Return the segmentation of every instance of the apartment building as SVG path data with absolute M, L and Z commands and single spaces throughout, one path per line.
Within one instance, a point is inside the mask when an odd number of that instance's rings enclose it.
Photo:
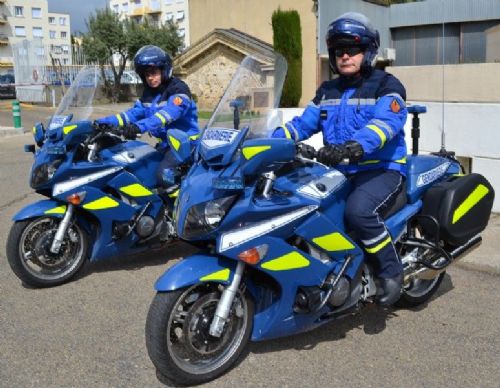
M 47 64 L 51 64 L 51 56 L 60 61 L 61 64 L 71 64 L 71 51 L 70 18 L 69 14 L 52 13 L 48 12 L 48 0 L 16 0 L 4 1 L 0 0 L 0 66 L 5 67 L 13 67 L 13 46 L 26 40 L 30 42 L 40 38 L 40 43 L 36 49 L 36 55 L 42 56 L 46 58 Z
M 155 23 L 162 24 L 169 21 L 177 22 L 179 35 L 184 38 L 184 47 L 190 46 L 188 0 L 110 0 L 109 5 L 112 11 L 116 12 L 122 18 L 129 18 L 140 23 L 144 18 L 148 18 Z

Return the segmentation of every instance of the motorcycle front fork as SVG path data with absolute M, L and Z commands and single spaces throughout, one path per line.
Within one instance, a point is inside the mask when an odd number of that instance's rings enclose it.
M 59 253 L 61 246 L 72 218 L 74 209 L 74 205 L 68 203 L 67 209 L 62 220 L 61 221 L 56 232 L 50 248 L 50 251 L 55 254 Z
M 225 323 L 228 317 L 235 298 L 237 294 L 242 278 L 243 271 L 245 267 L 245 262 L 239 261 L 237 265 L 233 279 L 230 285 L 224 289 L 221 298 L 218 303 L 216 311 L 210 327 L 209 334 L 215 337 L 220 337 L 223 331 Z

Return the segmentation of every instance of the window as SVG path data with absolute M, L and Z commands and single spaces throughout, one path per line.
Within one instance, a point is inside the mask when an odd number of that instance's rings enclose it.
M 33 27 L 32 31 L 34 39 L 36 37 L 42 38 L 43 36 L 43 31 L 41 27 Z
M 185 1 L 183 0 L 176 0 L 177 3 L 182 3 Z
M 69 62 L 67 58 L 63 58 L 63 65 L 67 65 L 68 63 Z
M 119 5 L 117 4 L 115 5 L 113 5 L 113 10 L 115 13 L 119 13 Z
M 15 35 L 21 37 L 25 37 L 26 35 L 25 27 L 23 26 L 15 26 Z
M 60 36 L 62 38 L 66 38 L 67 36 L 67 32 L 65 31 L 61 31 Z
M 41 8 L 32 8 L 32 18 L 40 18 L 42 17 Z
M 185 29 L 183 28 L 179 28 L 178 31 L 178 36 L 180 37 L 184 37 L 185 35 Z
M 60 54 L 62 53 L 62 49 L 61 46 L 55 45 L 51 45 L 51 50 L 52 50 L 54 54 Z
M 168 21 L 172 21 L 173 19 L 173 13 L 171 12 L 170 12 L 166 13 L 166 15 L 165 20 Z
M 22 17 L 23 15 L 23 11 L 24 7 L 20 6 L 15 6 L 14 8 L 15 12 L 15 16 L 18 17 Z
M 61 48 L 62 46 L 62 50 L 64 54 L 68 54 L 69 52 L 69 46 L 67 45 L 62 45 Z
M 177 21 L 183 20 L 184 18 L 184 11 L 177 11 L 176 18 Z
M 166 0 L 164 1 L 165 5 L 172 5 L 173 4 L 173 0 Z
M 66 18 L 64 17 L 60 17 L 59 20 L 59 24 L 62 25 L 66 25 Z
M 49 38 L 51 39 L 55 39 L 56 37 L 56 31 L 52 30 L 50 30 L 49 33 Z
M 49 20 L 49 24 L 56 24 L 56 18 L 54 17 L 49 17 L 48 20 Z
M 40 56 L 44 56 L 45 54 L 44 48 L 42 47 L 36 47 L 35 50 L 36 55 Z
M 128 3 L 123 3 L 122 6 L 122 10 L 124 13 L 128 13 L 129 5 Z

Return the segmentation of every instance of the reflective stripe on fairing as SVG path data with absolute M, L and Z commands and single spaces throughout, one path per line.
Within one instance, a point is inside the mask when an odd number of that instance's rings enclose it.
M 375 164 L 380 162 L 380 160 L 365 160 L 367 161 L 358 162 L 358 165 L 362 165 Z
M 120 114 L 117 114 L 115 115 L 118 121 L 120 127 L 124 125 L 124 123 L 122 118 Z
M 305 257 L 299 253 L 294 251 L 286 254 L 277 258 L 270 260 L 261 264 L 262 268 L 272 271 L 281 271 L 297 269 L 306 267 L 310 265 L 310 261 Z
M 311 240 L 321 248 L 331 252 L 346 250 L 350 250 L 355 248 L 355 246 L 339 232 L 336 232 L 325 235 L 316 237 Z
M 226 268 L 212 273 L 207 275 L 200 278 L 200 281 L 227 281 L 229 278 L 230 273 L 230 269 Z
M 111 198 L 106 196 L 105 196 L 84 205 L 82 207 L 88 210 L 102 210 L 110 208 L 118 207 L 119 203 Z
M 55 184 L 53 190 L 53 196 L 56 196 L 62 193 L 73 189 L 80 186 L 84 185 L 101 178 L 114 173 L 122 169 L 122 167 L 113 167 L 100 172 L 88 175 L 75 179 Z
M 244 147 L 242 150 L 243 156 L 244 154 L 245 159 L 249 160 L 258 154 L 268 150 L 271 149 L 271 146 L 252 146 L 250 147 Z
M 174 137 L 173 136 L 169 136 L 169 139 L 174 149 L 177 151 L 179 150 L 181 144 L 179 140 L 178 140 Z
M 366 127 L 372 130 L 377 133 L 381 140 L 381 146 L 380 144 L 379 148 L 382 148 L 384 145 L 387 139 L 385 133 L 379 128 L 375 125 L 367 125 Z
M 140 184 L 136 183 L 130 185 L 119 188 L 119 190 L 130 196 L 135 197 L 151 196 L 153 193 L 146 188 Z
M 199 132 L 198 134 L 189 136 L 189 138 L 190 140 L 194 140 L 198 139 L 201 135 Z
M 222 252 L 234 248 L 246 242 L 259 237 L 286 225 L 316 210 L 319 207 L 315 205 L 310 205 L 280 216 L 275 217 L 269 220 L 253 225 L 237 229 L 237 230 L 225 233 L 221 235 L 218 252 Z
M 44 214 L 64 214 L 66 211 L 66 205 L 62 205 L 45 211 Z
M 375 253 L 379 251 L 389 244 L 390 244 L 391 240 L 391 239 L 390 235 L 388 238 L 383 241 L 379 244 L 372 248 L 365 248 L 365 250 L 369 253 Z
M 457 208 L 453 213 L 453 217 L 452 224 L 454 224 L 457 222 L 485 196 L 489 193 L 489 189 L 485 186 L 480 183 L 474 190 Z
M 178 197 L 178 196 L 180 189 L 178 189 L 172 193 L 171 193 L 167 195 L 171 198 L 175 198 Z
M 286 126 L 281 127 L 283 128 L 285 135 L 287 139 L 291 139 L 292 137 L 290 133 L 290 132 Z
M 63 127 L 63 131 L 64 135 L 66 135 L 76 128 L 77 128 L 77 125 L 69 125 L 71 126 L 67 126 Z

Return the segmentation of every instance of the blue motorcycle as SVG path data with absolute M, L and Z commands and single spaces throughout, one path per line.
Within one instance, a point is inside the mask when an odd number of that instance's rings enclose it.
M 275 110 L 286 70 L 286 61 L 278 57 L 272 67 L 248 57 L 242 62 L 202 135 L 193 166 L 182 183 L 174 212 L 174 219 L 179 236 L 185 240 L 206 242 L 207 250 L 184 259 L 165 272 L 154 285 L 157 293 L 150 307 L 145 328 L 148 353 L 158 372 L 176 384 L 199 384 L 216 378 L 235 364 L 249 340 L 259 341 L 308 331 L 332 320 L 356 312 L 363 304 L 373 302 L 380 289 L 373 270 L 356 238 L 344 225 L 343 214 L 350 187 L 349 179 L 336 169 L 325 166 L 301 155 L 301 148 L 290 140 L 266 138 L 267 131 L 282 123 Z M 411 107 L 414 117 L 414 154 L 408 156 L 407 188 L 385 215 L 386 224 L 397 247 L 404 267 L 404 289 L 397 306 L 415 306 L 428 301 L 440 285 L 447 266 L 481 241 L 480 233 L 487 225 L 494 197 L 493 187 L 479 174 L 463 175 L 460 165 L 451 152 L 443 150 L 435 155 L 418 155 L 418 114 L 425 110 L 421 107 Z M 254 114 L 245 114 L 241 107 L 248 101 L 259 107 Z
M 171 220 L 171 213 L 178 190 L 180 178 L 187 170 L 189 150 L 186 159 L 178 160 L 180 166 L 175 170 L 169 170 L 162 182 L 158 182 L 157 173 L 163 154 L 144 141 L 123 141 L 120 130 L 96 125 L 88 120 L 99 79 L 98 70 L 92 66 L 81 70 L 65 95 L 46 129 L 40 124 L 35 125 L 33 132 L 38 149 L 33 145 L 25 146 L 25 150 L 34 153 L 34 163 L 31 170 L 30 185 L 38 193 L 48 198 L 29 205 L 17 213 L 7 241 L 7 258 L 14 273 L 26 284 L 36 287 L 47 287 L 61 284 L 73 277 L 86 261 L 94 262 L 115 256 L 135 253 L 163 245 L 176 237 Z M 175 138 L 178 131 L 171 130 L 168 137 L 171 147 L 182 148 Z

